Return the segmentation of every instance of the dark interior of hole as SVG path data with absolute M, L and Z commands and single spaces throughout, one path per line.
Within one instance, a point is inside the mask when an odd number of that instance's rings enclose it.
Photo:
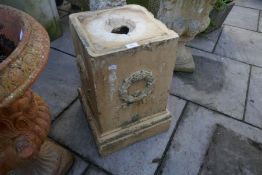
M 1 7 L 0 8 L 0 55 L 0 63 L 7 59 L 8 57 L 14 50 L 19 44 L 21 41 L 20 35 L 21 31 L 25 31 L 25 25 L 24 20 L 20 17 L 21 14 L 11 10 Z
M 120 26 L 122 27 L 114 28 L 111 32 L 111 33 L 120 34 L 128 34 L 129 32 L 129 28 L 126 26 Z
M 12 41 L 5 36 L 4 34 L 0 34 L 0 63 L 4 61 L 12 52 L 16 47 L 14 41 Z

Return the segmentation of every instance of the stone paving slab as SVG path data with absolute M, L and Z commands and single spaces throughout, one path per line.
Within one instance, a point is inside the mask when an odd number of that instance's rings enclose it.
M 70 17 L 66 16 L 62 18 L 61 17 L 61 22 L 63 30 L 63 36 L 55 40 L 51 43 L 51 47 L 62 51 L 66 53 L 68 53 L 72 55 L 75 55 L 75 53 L 72 39 L 69 27 L 69 18 Z
M 90 168 L 82 175 L 108 175 L 108 174 L 96 167 L 92 166 L 90 166 Z
M 185 111 L 182 119 L 180 123 L 173 139 L 162 168 L 162 175 L 197 175 L 204 160 L 206 152 L 213 134 L 218 124 L 219 124 L 241 135 L 257 142 L 262 143 L 262 130 L 255 128 L 236 120 L 224 116 L 194 104 L 189 103 Z
M 247 30 L 229 26 L 224 26 L 224 28 L 214 53 L 224 56 L 232 58 L 246 63 L 255 65 L 260 66 L 262 66 L 262 57 L 261 59 L 262 51 L 262 33 L 259 33 Z
M 247 7 L 257 9 L 262 10 L 262 5 L 261 0 L 236 0 L 236 4 L 239 6 Z
M 258 31 L 261 32 L 262 32 L 262 15 L 260 14 L 259 22 Z M 262 13 L 261 11 L 260 13 Z
M 46 100 L 50 108 L 52 116 L 52 120 L 54 120 L 60 112 L 61 113 L 78 95 L 77 88 L 81 87 L 80 86 L 80 80 L 78 70 L 76 65 L 75 58 L 52 49 L 51 48 L 48 64 L 36 83 L 34 84 L 33 89 L 35 91 Z
M 262 68 L 253 67 L 252 69 L 250 82 L 248 98 L 246 111 L 245 120 L 246 121 L 252 124 L 262 128 L 262 100 L 261 96 L 262 88 Z
M 260 144 L 244 137 L 232 131 L 227 129 L 222 126 L 218 126 L 211 140 L 211 142 L 207 152 L 203 168 L 200 174 L 203 175 L 231 175 L 235 174 L 239 175 L 244 174 L 242 175 L 250 174 L 254 175 L 258 175 L 262 174 L 262 144 Z
M 216 30 L 207 34 L 203 33 L 204 34 L 199 34 L 196 38 L 189 43 L 188 46 L 205 51 L 210 52 L 212 52 L 215 46 L 220 34 L 222 30 L 222 28 L 220 28 Z
M 238 6 L 234 6 L 225 21 L 224 24 L 230 25 L 250 30 L 257 31 L 258 25 L 259 14 L 259 10 L 242 7 Z
M 175 73 L 173 80 L 171 89 L 171 93 L 185 99 L 190 100 L 214 110 L 219 111 L 223 113 L 231 116 L 238 119 L 242 119 L 243 118 L 245 103 L 247 88 L 248 80 L 250 69 L 248 65 L 229 59 L 217 56 L 209 53 L 196 50 L 193 50 L 194 60 L 195 60 L 196 68 L 193 74 L 183 73 Z
M 71 168 L 67 174 L 68 175 L 80 175 L 84 173 L 85 173 L 85 172 L 89 166 L 89 164 L 80 158 L 76 156 L 75 157 L 74 163 Z
M 156 169 L 171 135 L 175 127 L 177 121 L 185 105 L 185 101 L 179 99 L 175 97 L 170 96 L 169 101 L 169 109 L 173 116 L 171 127 L 168 132 L 164 133 L 158 135 L 137 143 L 132 145 L 113 154 L 103 158 L 99 156 L 96 146 L 88 126 L 87 120 L 84 114 L 81 106 L 79 101 L 75 102 L 60 118 L 57 119 L 53 125 L 51 132 L 51 137 L 69 147 L 88 159 L 89 160 L 110 172 L 111 172 L 115 175 L 153 175 Z

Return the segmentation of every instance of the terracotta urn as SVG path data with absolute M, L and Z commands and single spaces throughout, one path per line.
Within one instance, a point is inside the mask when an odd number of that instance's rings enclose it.
M 51 142 L 46 140 L 50 125 L 50 113 L 47 105 L 42 98 L 31 90 L 31 86 L 38 77 L 44 68 L 48 60 L 50 44 L 48 35 L 44 28 L 30 16 L 23 12 L 7 6 L 0 5 L 0 83 L 0 175 L 4 175 L 11 171 L 15 174 L 24 174 L 28 175 L 35 174 L 56 175 L 64 172 L 61 167 L 66 168 L 65 164 L 70 165 L 68 161 L 65 162 L 63 157 L 71 157 L 68 153 Z
M 192 55 L 191 50 L 185 46 L 188 42 L 192 40 L 197 34 L 205 30 L 208 26 L 210 22 L 209 15 L 210 11 L 211 11 L 216 0 L 160 0 L 160 7 L 158 13 L 158 18 L 163 22 L 170 28 L 177 32 L 180 37 L 178 44 L 177 55 L 177 59 L 175 69 L 175 71 L 192 72 L 194 71 L 195 66 Z

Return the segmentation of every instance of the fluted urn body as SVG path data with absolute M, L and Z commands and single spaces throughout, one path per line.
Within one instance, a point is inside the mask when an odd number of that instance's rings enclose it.
M 163 22 L 170 28 L 177 32 L 180 37 L 177 52 L 177 59 L 176 63 L 175 70 L 178 71 L 192 72 L 195 67 L 190 49 L 185 47 L 185 44 L 191 40 L 199 33 L 205 30 L 208 26 L 210 22 L 209 15 L 210 11 L 211 11 L 216 0 L 160 0 L 160 7 L 158 13 L 158 18 Z
M 50 113 L 47 105 L 42 98 L 31 90 L 31 86 L 44 68 L 47 62 L 50 48 L 50 43 L 48 35 L 44 28 L 29 15 L 13 8 L 6 6 L 0 5 L 0 92 L 0 175 L 5 175 L 11 170 L 19 174 L 50 174 L 54 175 L 60 171 L 55 170 L 51 173 L 46 173 L 45 168 L 39 157 L 39 152 L 43 152 L 42 145 L 46 139 L 50 126 Z M 35 171 L 41 166 L 43 167 L 43 171 Z M 36 165 L 30 165 L 30 161 L 34 161 Z M 19 171 L 15 168 L 19 166 Z M 56 161 L 53 162 L 55 167 Z

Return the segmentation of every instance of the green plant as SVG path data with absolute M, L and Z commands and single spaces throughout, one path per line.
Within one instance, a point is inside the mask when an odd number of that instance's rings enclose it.
M 224 9 L 227 5 L 228 4 L 232 2 L 234 0 L 217 0 L 214 7 L 216 10 L 220 10 L 219 11 Z

